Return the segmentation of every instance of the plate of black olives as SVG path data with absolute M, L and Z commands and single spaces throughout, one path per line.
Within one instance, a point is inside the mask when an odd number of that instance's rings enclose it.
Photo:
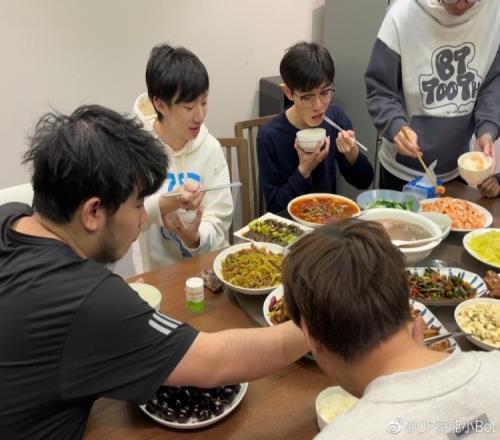
M 235 409 L 244 397 L 248 387 L 248 382 L 240 384 L 223 386 L 209 389 L 194 387 L 181 387 L 161 386 L 152 399 L 140 406 L 143 412 L 160 424 L 177 429 L 197 429 L 213 424 L 225 417 Z

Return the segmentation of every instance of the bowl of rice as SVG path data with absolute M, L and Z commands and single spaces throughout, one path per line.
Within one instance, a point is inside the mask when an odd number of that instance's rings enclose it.
M 319 429 L 322 430 L 327 425 L 335 420 L 336 418 L 350 410 L 355 406 L 358 401 L 358 399 L 350 394 L 341 387 L 339 386 L 332 386 L 321 391 L 316 398 L 315 407 Z

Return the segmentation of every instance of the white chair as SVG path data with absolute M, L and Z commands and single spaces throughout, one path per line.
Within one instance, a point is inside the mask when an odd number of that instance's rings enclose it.
M 29 204 L 31 207 L 33 199 L 33 189 L 31 183 L 26 183 L 2 189 L 0 189 L 0 205 L 10 202 L 19 202 Z

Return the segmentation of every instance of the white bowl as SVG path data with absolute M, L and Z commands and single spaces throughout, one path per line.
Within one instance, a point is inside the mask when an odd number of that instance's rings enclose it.
M 194 210 L 190 210 L 190 211 L 182 209 L 178 209 L 176 212 L 179 216 L 183 222 L 185 224 L 189 224 L 193 222 L 196 217 L 196 211 Z
M 462 331 L 466 331 L 460 323 L 458 317 L 460 312 L 468 308 L 474 307 L 480 303 L 484 303 L 491 304 L 499 308 L 500 308 L 500 300 L 491 298 L 474 298 L 465 301 L 461 303 L 455 308 L 454 317 L 456 322 L 458 326 Z M 477 337 L 471 336 L 467 336 L 467 338 L 470 342 L 483 349 L 489 351 L 495 350 L 499 350 L 500 347 L 489 344 L 483 341 Z
M 149 284 L 137 282 L 133 283 L 129 283 L 129 286 L 138 293 L 139 296 L 153 308 L 159 311 L 162 297 L 161 292 L 155 287 Z
M 316 398 L 315 405 L 318 425 L 320 430 L 333 421 L 337 417 L 351 409 L 357 403 L 358 399 L 350 394 L 341 387 L 339 386 L 332 386 L 321 391 Z M 333 405 L 340 405 L 346 400 L 344 399 L 355 400 L 350 408 L 342 408 L 334 409 L 334 412 L 339 412 L 333 418 L 329 419 L 325 413 L 324 405 L 332 404 Z
M 228 255 L 235 253 L 243 249 L 249 248 L 253 246 L 271 251 L 274 253 L 283 254 L 285 250 L 284 248 L 278 245 L 269 243 L 259 242 L 249 242 L 247 243 L 243 243 L 231 246 L 221 251 L 216 257 L 213 264 L 213 268 L 215 273 L 225 286 L 234 291 L 237 292 L 250 295 L 261 295 L 266 294 L 275 289 L 277 286 L 264 287 L 260 288 L 248 288 L 235 285 L 226 281 L 222 275 L 221 267 L 223 262 Z
M 300 146 L 304 151 L 309 152 L 313 152 L 316 148 L 318 141 L 324 141 L 326 137 L 326 129 L 322 128 L 309 128 L 307 129 L 299 130 L 296 134 L 297 139 Z
M 429 219 L 435 223 L 439 226 L 443 234 L 442 239 L 443 240 L 448 236 L 451 230 L 452 220 L 448 215 L 436 212 L 420 212 L 419 214 Z
M 402 203 L 410 201 L 412 202 L 410 210 L 414 212 L 418 212 L 420 208 L 420 203 L 413 194 L 406 192 L 397 191 L 393 190 L 381 189 L 376 189 L 372 190 L 368 190 L 361 193 L 356 197 L 356 202 L 362 210 L 369 209 L 374 209 L 369 207 L 369 205 L 374 202 L 380 200 L 384 200 Z
M 478 236 L 485 234 L 490 234 L 494 232 L 500 233 L 500 228 L 490 228 L 488 229 L 478 229 L 470 232 L 466 234 L 463 238 L 463 243 L 464 247 L 467 251 L 472 256 L 479 261 L 490 266 L 500 269 L 500 264 L 496 264 L 494 261 L 486 259 L 484 255 L 479 254 L 471 248 L 470 243 L 471 239 Z M 495 245 L 493 240 L 488 240 L 488 249 L 493 250 Z
M 433 236 L 441 236 L 442 233 L 440 227 L 435 223 L 422 215 L 408 211 L 398 209 L 384 208 L 375 208 L 363 212 L 360 216 L 361 219 L 366 220 L 377 220 L 388 219 L 401 220 L 418 225 L 424 228 Z M 421 246 L 409 247 L 399 247 L 400 251 L 405 255 L 407 263 L 412 264 L 420 261 L 426 258 L 432 251 L 436 247 L 441 243 L 442 239 L 440 238 Z
M 358 205 L 352 200 L 346 197 L 338 195 L 326 193 L 312 193 L 296 197 L 289 202 L 287 206 L 287 210 L 290 216 L 297 222 L 311 228 L 317 228 L 324 225 L 323 224 L 310 222 L 302 219 L 298 217 L 291 212 L 291 207 L 297 202 L 305 199 L 314 198 L 328 198 L 342 202 L 347 203 L 354 208 L 356 212 L 351 217 L 355 217 L 359 215 L 361 211 Z
M 270 327 L 275 325 L 271 320 L 269 314 L 269 307 L 271 303 L 272 298 L 275 297 L 277 301 L 278 300 L 282 298 L 284 296 L 283 285 L 280 285 L 269 293 L 264 301 L 262 309 L 264 318 L 267 323 Z
M 494 163 L 493 159 L 482 152 L 476 151 L 473 151 L 462 154 L 458 159 L 458 167 L 460 175 L 469 185 L 478 185 L 488 178 L 491 173 Z

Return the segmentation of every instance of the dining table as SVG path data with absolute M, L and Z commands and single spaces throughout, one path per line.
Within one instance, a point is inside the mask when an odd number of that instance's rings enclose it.
M 315 410 L 315 398 L 321 390 L 335 384 L 321 370 L 314 360 L 304 357 L 279 371 L 262 379 L 250 382 L 246 394 L 240 404 L 226 417 L 214 424 L 201 429 L 187 430 L 173 429 L 159 424 L 143 413 L 137 404 L 123 401 L 101 398 L 96 401 L 90 415 L 85 436 L 86 440 L 234 439 L 241 440 L 267 439 L 311 439 L 319 432 Z M 187 277 L 200 276 L 203 269 L 211 269 L 218 250 L 203 255 L 186 259 L 181 262 L 129 278 L 130 283 L 141 277 L 144 282 L 156 286 L 162 292 L 161 312 L 205 332 L 212 332 L 234 328 L 248 328 L 262 325 L 262 305 L 265 295 L 254 298 L 225 289 L 217 294 L 205 288 L 205 311 L 195 317 L 187 313 L 184 288 Z M 460 267 L 483 276 L 485 271 L 491 268 L 470 256 L 462 245 L 463 233 L 453 232 L 419 265 Z M 493 227 L 500 227 L 500 199 L 488 199 L 481 197 L 477 190 L 458 182 L 452 182 L 446 185 L 447 195 L 471 201 L 484 207 L 493 215 Z M 453 317 L 453 306 L 431 307 L 433 312 L 449 331 L 457 330 Z M 459 344 L 463 350 L 478 349 L 462 337 Z

